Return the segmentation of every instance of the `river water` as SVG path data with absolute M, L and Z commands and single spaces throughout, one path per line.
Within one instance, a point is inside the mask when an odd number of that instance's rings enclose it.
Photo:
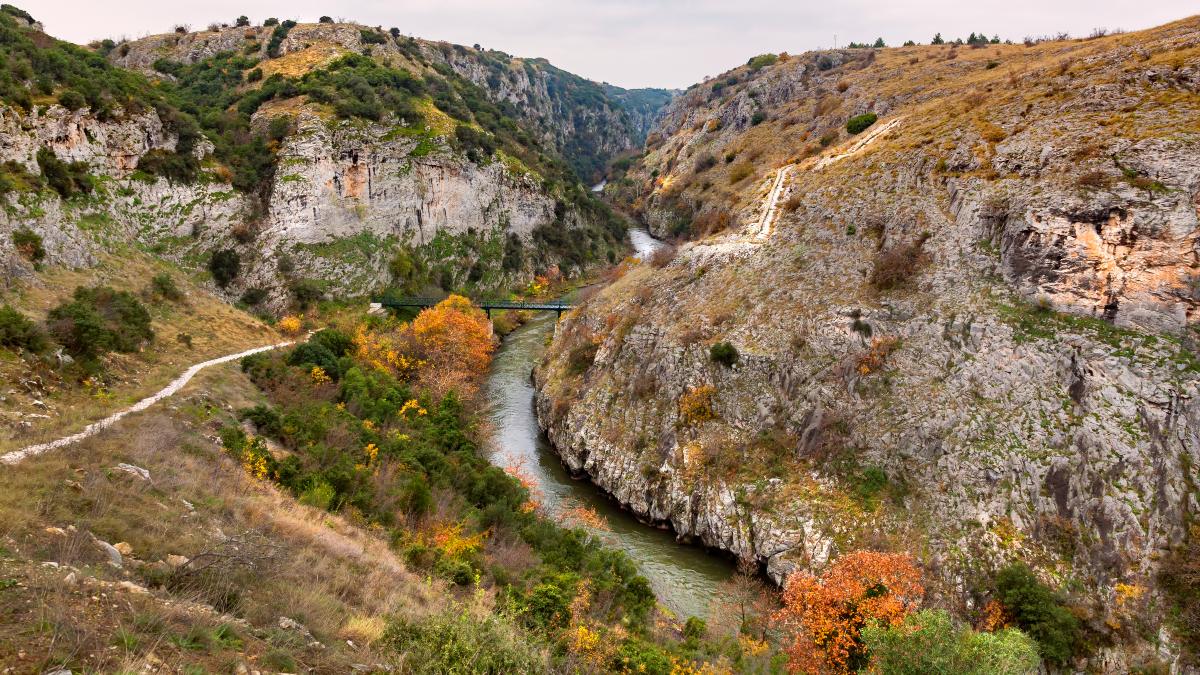
M 719 583 L 733 574 L 732 561 L 699 547 L 677 542 L 673 533 L 643 524 L 587 480 L 573 479 L 540 431 L 534 413 L 531 374 L 533 366 L 542 356 L 554 329 L 556 316 L 545 311 L 506 337 L 494 360 L 486 388 L 489 404 L 489 417 L 493 427 L 492 462 L 500 466 L 520 466 L 534 485 L 546 513 L 552 518 L 570 508 L 584 506 L 593 509 L 607 521 L 607 530 L 595 531 L 609 545 L 627 553 L 650 583 L 658 598 L 681 619 L 691 616 L 707 617 Z M 659 243 L 642 230 L 631 231 L 631 237 L 640 256 L 648 255 Z

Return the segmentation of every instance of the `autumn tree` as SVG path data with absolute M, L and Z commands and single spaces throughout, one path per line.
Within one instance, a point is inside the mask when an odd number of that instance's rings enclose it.
M 412 331 L 424 362 L 419 371 L 419 380 L 440 396 L 455 388 L 466 398 L 476 391 L 478 380 L 487 372 L 495 345 L 489 321 L 483 311 L 473 306 L 466 297 L 452 295 L 436 306 L 423 310 L 412 323 Z
M 766 639 L 771 617 L 779 607 L 775 594 L 759 576 L 752 561 L 741 561 L 737 573 L 719 584 L 710 613 L 715 628 L 724 633 L 747 635 L 759 640 Z
M 788 581 L 783 594 L 783 607 L 774 617 L 795 635 L 787 649 L 790 671 L 817 674 L 853 672 L 867 665 L 866 653 L 861 636 L 862 629 L 872 620 L 883 626 L 895 626 L 919 606 L 923 596 L 920 573 L 909 555 L 866 551 L 859 551 L 840 557 L 820 578 L 804 571 L 794 574 Z

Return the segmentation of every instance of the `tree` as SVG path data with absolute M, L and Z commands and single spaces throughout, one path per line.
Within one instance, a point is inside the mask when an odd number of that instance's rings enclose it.
M 250 25 L 250 21 L 248 17 L 243 15 L 237 18 L 235 22 L 235 27 L 245 27 Z
M 958 627 L 944 610 L 924 610 L 907 616 L 900 624 L 891 626 L 875 623 L 863 628 L 862 639 L 871 659 L 868 672 L 892 675 L 1029 675 L 1036 672 L 1040 662 L 1035 642 L 1019 630 L 1010 628 L 993 633 L 975 631 L 969 627 Z
M 485 374 L 490 363 L 494 347 L 490 323 L 487 317 L 466 298 L 458 295 L 452 295 L 434 307 L 423 310 L 412 323 L 412 330 L 425 364 L 420 370 L 420 380 L 440 396 L 455 388 L 465 397 L 474 394 L 477 380 Z
M 329 24 L 334 22 L 332 18 L 328 16 L 321 16 L 319 19 L 319 23 L 325 24 Z
M 942 36 L 940 32 L 937 32 L 931 41 L 930 45 L 942 45 L 946 43 Z
M 866 651 L 861 639 L 861 631 L 871 620 L 888 627 L 899 624 L 905 616 L 916 609 L 923 597 L 924 590 L 920 582 L 921 575 L 909 555 L 866 551 L 857 551 L 838 558 L 820 578 L 806 572 L 798 572 L 789 579 L 783 593 L 783 608 L 775 616 L 794 636 L 786 649 L 791 670 L 807 673 L 850 673 L 866 665 Z
M 1037 641 L 1042 657 L 1053 664 L 1064 665 L 1074 652 L 1080 637 L 1079 620 L 1070 612 L 1056 593 L 1038 579 L 1031 569 L 1023 564 L 1017 563 L 1002 570 L 997 576 L 997 598 L 1012 616 L 1016 625 Z
M 210 259 L 208 267 L 216 283 L 223 288 L 229 285 L 238 275 L 240 271 L 240 257 L 236 251 L 231 249 L 223 249 L 215 252 Z
M 878 37 L 873 44 L 873 48 L 882 48 L 886 47 L 886 43 L 884 41 L 882 37 Z
M 737 573 L 719 584 L 710 612 L 715 629 L 723 633 L 748 635 L 759 640 L 764 640 L 770 628 L 770 620 L 778 607 L 774 592 L 758 577 L 752 563 L 744 561 L 739 564 Z

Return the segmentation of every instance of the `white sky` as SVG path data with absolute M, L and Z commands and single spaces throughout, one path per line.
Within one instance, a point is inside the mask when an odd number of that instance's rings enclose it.
M 1025 36 L 1065 32 L 1084 36 L 1097 27 L 1140 29 L 1183 18 L 1200 10 L 1195 0 L 911 0 L 759 0 L 751 2 L 732 0 L 389 0 L 205 0 L 199 3 L 164 0 L 7 0 L 33 14 L 53 36 L 80 43 L 102 38 L 136 37 L 169 31 L 178 22 L 201 28 L 212 22 L 230 22 L 243 13 L 257 24 L 269 16 L 314 22 L 322 14 L 386 28 L 396 26 L 407 35 L 498 49 L 517 56 L 548 58 L 553 64 L 582 76 L 626 87 L 683 87 L 726 70 L 761 52 L 796 52 L 833 46 L 835 33 L 839 44 L 883 37 L 890 46 L 910 39 L 927 43 L 936 31 L 952 39 L 978 30 L 1016 41 Z

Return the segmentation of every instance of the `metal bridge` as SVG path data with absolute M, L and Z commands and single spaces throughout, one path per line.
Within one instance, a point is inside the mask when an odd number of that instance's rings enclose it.
M 502 299 L 473 300 L 472 302 L 486 311 L 489 318 L 492 309 L 546 311 L 554 311 L 561 316 L 562 312 L 572 309 L 572 303 L 559 300 L 543 301 L 517 301 Z M 377 303 L 384 307 L 397 308 L 411 307 L 420 308 L 432 307 L 446 299 L 439 297 L 392 296 L 385 295 L 372 298 L 372 302 Z

